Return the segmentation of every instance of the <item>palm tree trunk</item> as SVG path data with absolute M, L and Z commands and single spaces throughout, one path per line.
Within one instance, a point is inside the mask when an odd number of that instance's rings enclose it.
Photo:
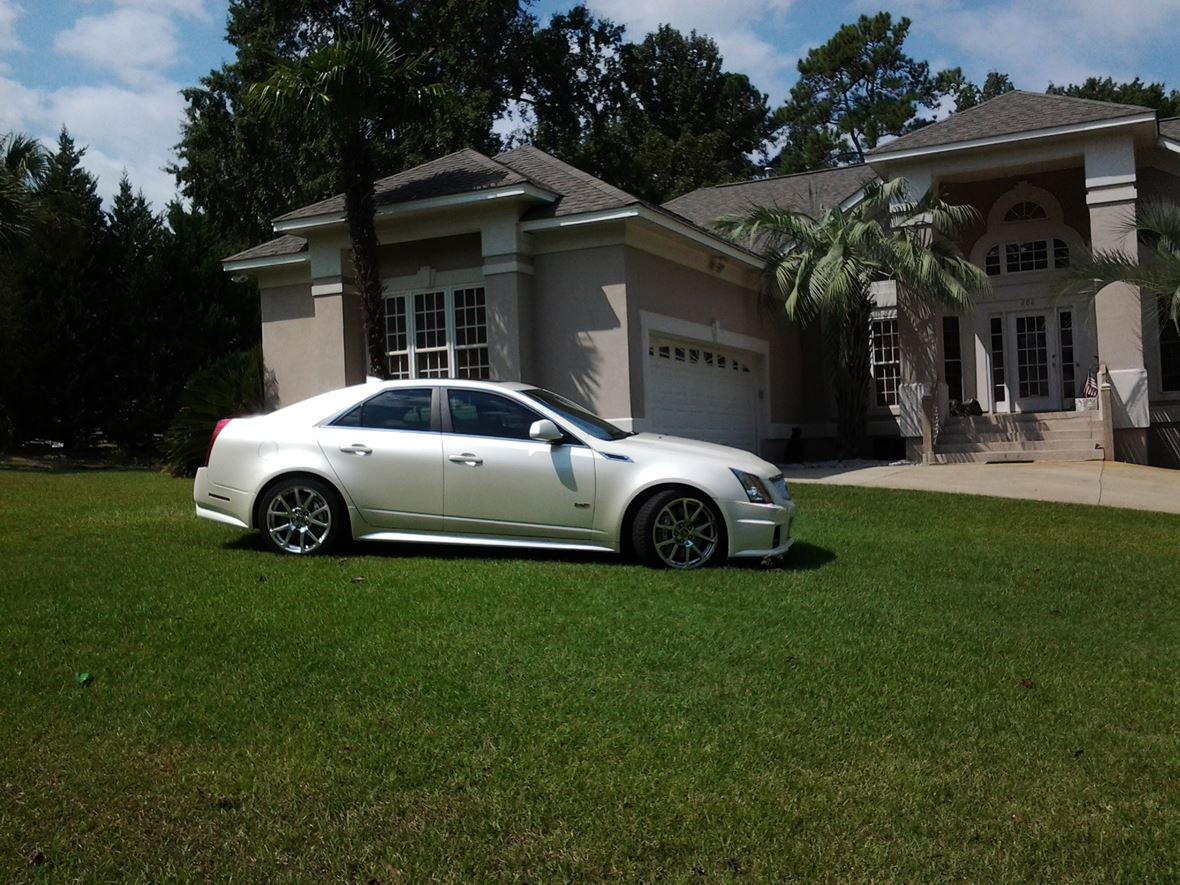
M 341 159 L 347 224 L 351 241 L 355 282 L 360 296 L 362 319 L 367 351 L 368 373 L 380 378 L 387 378 L 388 368 L 385 353 L 386 348 L 382 329 L 384 312 L 377 238 L 374 221 L 373 181 L 372 162 L 368 146 L 359 133 L 344 141 Z
M 863 297 L 856 300 L 848 312 L 836 318 L 837 356 L 839 365 L 836 380 L 837 423 L 840 440 L 840 455 L 844 460 L 865 457 L 867 447 L 866 419 L 869 402 L 871 367 L 871 342 L 870 333 L 873 303 L 866 292 Z

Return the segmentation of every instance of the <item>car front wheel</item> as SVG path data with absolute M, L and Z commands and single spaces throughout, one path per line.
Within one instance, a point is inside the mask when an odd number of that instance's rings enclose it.
M 668 490 L 654 495 L 640 506 L 632 527 L 632 540 L 634 548 L 640 559 L 650 566 L 683 569 L 699 568 L 719 560 L 724 554 L 724 526 L 720 515 L 712 503 L 698 494 L 683 490 Z
M 313 479 L 300 477 L 279 482 L 267 492 L 260 509 L 262 535 L 267 545 L 276 552 L 298 555 L 312 555 L 326 552 L 333 547 L 344 524 L 345 517 L 334 493 L 325 483 Z

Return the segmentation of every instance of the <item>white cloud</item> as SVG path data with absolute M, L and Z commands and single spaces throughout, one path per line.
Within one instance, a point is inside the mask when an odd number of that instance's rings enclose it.
M 914 19 L 911 35 L 941 45 L 973 78 L 980 79 L 990 69 L 1009 73 L 1017 87 L 1041 91 L 1050 83 L 1077 82 L 1089 76 L 1111 76 L 1125 80 L 1145 73 L 1141 68 L 1144 47 L 1172 45 L 1174 28 L 1170 26 L 1180 12 L 1180 0 L 1123 0 L 1115 7 L 1106 0 L 1047 0 L 1034 4 L 1016 0 L 994 0 L 984 3 L 961 0 L 896 0 L 891 8 Z M 863 12 L 877 7 L 871 0 L 859 4 Z
M 113 0 L 118 7 L 145 9 L 163 14 L 173 13 L 185 18 L 205 20 L 210 16 L 203 0 Z
M 795 55 L 784 51 L 778 37 L 786 30 L 788 14 L 795 0 L 731 0 L 727 2 L 712 0 L 590 0 L 589 4 L 594 12 L 627 27 L 629 40 L 639 40 L 662 24 L 670 24 L 684 33 L 695 30 L 714 39 L 722 53 L 726 70 L 747 74 L 758 88 L 769 93 L 771 103 L 782 102 L 794 77 Z
M 175 61 L 178 50 L 177 26 L 169 17 L 156 12 L 134 8 L 121 8 L 99 15 L 80 17 L 70 29 L 57 33 L 53 47 L 59 54 L 80 60 L 100 70 L 105 70 L 126 81 L 138 81 L 149 73 L 164 70 Z
M 52 149 L 62 125 L 66 125 L 77 143 L 88 148 L 82 164 L 100 179 L 100 193 L 108 197 L 115 192 L 123 168 L 127 170 L 134 187 L 141 190 L 158 211 L 175 195 L 173 178 L 162 170 L 172 158 L 172 147 L 178 140 L 183 103 L 178 84 L 159 81 L 141 88 L 107 84 L 47 90 L 32 89 L 10 79 L 0 78 L 0 132 L 16 129 L 35 135 Z
M 16 31 L 16 23 L 23 11 L 21 6 L 13 0 L 0 0 L 0 51 L 7 51 L 21 48 L 21 44 Z

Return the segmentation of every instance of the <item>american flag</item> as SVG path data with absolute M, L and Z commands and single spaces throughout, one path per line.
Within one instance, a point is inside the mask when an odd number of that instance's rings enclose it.
M 1091 370 L 1087 375 L 1084 385 L 1083 392 L 1083 397 L 1089 398 L 1097 396 L 1098 392 L 1098 387 L 1096 377 L 1096 370 Z

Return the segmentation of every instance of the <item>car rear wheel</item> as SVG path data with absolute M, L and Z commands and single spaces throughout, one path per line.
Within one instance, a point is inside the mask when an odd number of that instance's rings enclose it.
M 263 537 L 268 546 L 277 552 L 296 555 L 312 555 L 326 552 L 333 547 L 346 518 L 334 492 L 326 483 L 309 478 L 299 477 L 279 482 L 267 492 L 260 509 L 260 526 Z
M 685 490 L 668 490 L 654 495 L 640 506 L 632 526 L 632 538 L 633 546 L 640 559 L 650 566 L 683 569 L 699 568 L 717 561 L 724 556 L 724 526 L 720 515 L 712 503 L 701 495 Z

